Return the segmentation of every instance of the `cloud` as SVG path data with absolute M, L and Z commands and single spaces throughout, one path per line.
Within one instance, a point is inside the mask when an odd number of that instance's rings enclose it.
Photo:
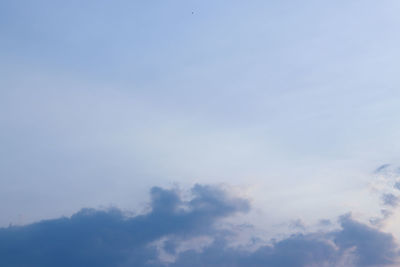
M 174 266 L 206 266 L 215 267 L 220 266 L 243 267 L 241 266 L 267 267 L 282 266 L 282 267 L 305 266 L 334 266 L 338 267 L 363 266 L 383 266 L 395 263 L 398 254 L 397 247 L 392 236 L 353 220 L 348 214 L 340 218 L 341 228 L 340 230 L 322 233 L 300 234 L 293 235 L 287 238 L 269 245 L 262 246 L 255 251 L 249 252 L 242 249 L 231 248 L 225 240 L 217 240 L 211 245 L 200 253 L 193 251 L 188 251 L 181 254 Z
M 328 219 L 322 219 L 319 221 L 319 225 L 322 226 L 328 226 L 332 225 L 332 222 Z
M 304 230 L 306 229 L 306 226 L 304 222 L 300 219 L 295 219 L 297 220 L 294 220 L 289 223 L 289 227 L 293 229 Z
M 374 174 L 375 172 L 376 174 L 385 172 L 391 165 L 392 164 L 384 164 L 380 166 L 374 170 Z
M 398 197 L 393 194 L 389 193 L 382 195 L 382 200 L 384 205 L 393 207 L 397 207 L 398 205 L 399 200 Z
M 378 230 L 367 226 L 352 219 L 349 214 L 340 218 L 342 230 L 333 233 L 335 243 L 343 252 L 347 249 L 353 249 L 353 252 L 357 266 L 382 266 L 394 263 L 396 258 L 398 255 L 397 246 L 392 235 L 381 232 Z
M 25 226 L 16 226 L 0 229 L 0 266 L 39 266 L 43 267 L 50 266 L 67 267 L 92 266 L 100 267 L 129 265 L 136 266 L 145 266 L 157 260 L 157 252 L 155 247 L 150 246 L 152 242 L 169 235 L 188 238 L 204 234 L 210 234 L 213 230 L 213 224 L 219 219 L 233 214 L 237 212 L 246 212 L 250 208 L 247 200 L 228 196 L 224 191 L 216 187 L 196 185 L 192 189 L 193 199 L 184 202 L 176 191 L 154 187 L 151 191 L 151 209 L 149 213 L 132 217 L 127 217 L 118 209 L 103 211 L 91 209 L 84 209 L 70 217 L 44 221 Z
M 322 266 L 337 267 L 386 266 L 395 263 L 398 256 L 398 249 L 393 236 L 356 221 L 349 214 L 339 218 L 340 229 L 322 232 L 295 234 L 278 241 L 264 241 L 257 237 L 260 246 L 250 249 L 245 244 L 233 245 L 231 241 L 235 236 L 235 232 L 221 229 L 218 225 L 219 220 L 241 212 L 249 211 L 249 202 L 245 199 L 232 196 L 220 188 L 211 186 L 197 185 L 191 189 L 192 198 L 188 200 L 182 198 L 176 190 L 168 190 L 158 187 L 151 188 L 151 210 L 147 213 L 131 217 L 116 209 L 102 210 L 84 209 L 70 217 L 44 221 L 24 226 L 12 226 L 0 229 L 0 265 L 9 267 L 20 266 L 55 266 L 62 267 L 67 266 L 126 267 L 130 266 L 157 267 L 165 266 L 176 267 L 186 266 L 201 267 L 221 267 L 225 266 L 234 267 L 265 267 Z M 163 253 L 169 256 L 168 262 L 161 257 Z M 205 240 L 201 246 L 196 247 L 201 239 Z
M 395 182 L 394 187 L 396 189 L 400 190 L 400 182 Z
M 375 178 L 371 183 L 371 188 L 373 193 L 377 193 L 380 198 L 382 207 L 380 216 L 376 216 L 369 219 L 371 223 L 378 226 L 382 226 L 395 214 L 396 210 L 399 205 L 400 197 L 399 188 L 400 190 L 400 184 L 399 180 L 400 174 L 400 168 L 397 166 L 389 164 L 384 164 L 377 168 L 374 172 Z

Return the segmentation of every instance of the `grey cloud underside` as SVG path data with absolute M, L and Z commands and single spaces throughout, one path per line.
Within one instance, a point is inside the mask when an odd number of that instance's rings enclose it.
M 340 218 L 341 228 L 335 231 L 320 233 L 298 234 L 271 244 L 263 244 L 256 250 L 250 251 L 242 247 L 232 247 L 228 241 L 234 232 L 217 229 L 216 221 L 239 212 L 248 212 L 250 203 L 245 199 L 233 197 L 217 187 L 196 185 L 192 189 L 193 198 L 185 202 L 175 190 L 167 190 L 156 187 L 151 190 L 151 211 L 146 214 L 127 218 L 119 209 L 104 211 L 84 209 L 70 217 L 44 221 L 25 226 L 16 226 L 0 229 L 0 266 L 60 266 L 100 266 L 150 266 L 233 266 L 268 266 L 382 266 L 393 264 L 398 256 L 397 247 L 392 236 L 353 220 L 349 215 Z M 213 241 L 201 250 L 192 249 L 181 251 L 176 249 L 182 241 L 204 236 L 210 237 Z M 154 241 L 164 239 L 164 251 L 174 254 L 175 260 L 169 263 L 161 261 Z

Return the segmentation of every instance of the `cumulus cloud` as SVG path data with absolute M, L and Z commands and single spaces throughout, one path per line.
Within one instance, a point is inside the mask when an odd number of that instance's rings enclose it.
M 218 225 L 219 220 L 241 212 L 249 211 L 249 202 L 245 199 L 232 196 L 218 187 L 197 185 L 192 188 L 192 199 L 184 200 L 177 191 L 154 187 L 151 191 L 150 212 L 140 215 L 129 217 L 117 209 L 104 210 L 84 209 L 70 217 L 44 221 L 24 226 L 12 226 L 0 229 L 0 265 L 9 267 L 20 266 L 60 266 L 73 266 L 154 267 L 169 266 L 173 267 L 188 266 L 198 267 L 203 266 L 256 267 L 326 266 L 339 267 L 384 266 L 396 263 L 398 249 L 393 236 L 356 221 L 349 215 L 339 217 L 340 228 L 324 232 L 295 234 L 278 241 L 261 241 L 258 247 L 250 249 L 244 245 L 232 245 L 231 240 L 235 231 L 222 230 Z M 186 246 L 191 240 L 198 244 L 204 241 L 202 246 Z M 167 260 L 162 257 L 162 253 L 171 257 Z
M 157 250 L 151 246 L 152 242 L 169 235 L 188 238 L 204 234 L 211 234 L 213 230 L 213 224 L 219 219 L 233 214 L 237 212 L 246 212 L 250 208 L 247 200 L 231 197 L 219 188 L 208 186 L 195 185 L 192 189 L 193 198 L 187 201 L 183 200 L 176 191 L 154 187 L 151 191 L 151 209 L 149 213 L 132 217 L 127 217 L 118 209 L 103 211 L 91 209 L 84 209 L 70 217 L 44 221 L 25 226 L 16 227 L 16 226 L 0 229 L 0 266 L 59 266 L 76 266 L 141 266 L 154 265 L 157 260 Z
M 392 235 L 384 233 L 352 219 L 349 214 L 340 218 L 341 229 L 334 231 L 321 233 L 299 234 L 293 235 L 287 238 L 269 245 L 262 246 L 255 251 L 251 252 L 236 248 L 230 248 L 225 240 L 216 240 L 212 245 L 208 247 L 200 253 L 193 251 L 186 251 L 180 255 L 174 266 L 231 266 L 235 267 L 250 266 L 259 267 L 257 266 L 269 267 L 280 266 L 284 267 L 303 266 L 357 267 L 366 266 L 385 266 L 395 263 L 398 255 L 397 246 Z
M 344 215 L 340 219 L 342 229 L 333 233 L 334 241 L 341 251 L 344 251 L 348 249 L 353 250 L 353 254 L 355 257 L 356 266 L 383 266 L 388 264 L 392 264 L 395 262 L 398 255 L 398 249 L 392 234 L 384 233 L 352 219 L 350 215 Z

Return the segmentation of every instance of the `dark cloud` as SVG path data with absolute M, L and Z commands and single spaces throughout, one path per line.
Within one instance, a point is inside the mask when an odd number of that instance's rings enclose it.
M 347 214 L 340 219 L 342 228 L 340 231 L 333 233 L 335 244 L 339 247 L 342 252 L 352 248 L 357 266 L 382 266 L 394 263 L 396 258 L 398 255 L 397 246 L 392 235 L 378 231 L 380 230 L 369 227 L 354 220 Z
M 151 191 L 151 212 L 134 217 L 127 217 L 118 209 L 103 211 L 91 209 L 84 209 L 70 217 L 44 221 L 21 227 L 11 227 L 0 229 L 0 266 L 38 266 L 45 267 L 50 266 L 67 267 L 92 266 L 122 266 L 128 263 L 132 266 L 141 266 L 150 265 L 157 260 L 157 254 L 155 248 L 149 245 L 154 241 L 169 235 L 187 238 L 203 234 L 210 234 L 213 229 L 213 224 L 219 219 L 233 214 L 237 212 L 245 212 L 250 208 L 247 200 L 229 197 L 225 192 L 216 187 L 196 185 L 192 188 L 193 198 L 188 201 L 183 201 L 176 191 L 154 187 Z
M 399 202 L 399 198 L 393 194 L 389 193 L 382 195 L 382 200 L 384 205 L 394 207 L 398 206 Z
M 44 221 L 25 226 L 14 226 L 0 229 L 0 266 L 15 267 L 26 266 L 56 267 L 73 266 L 126 267 L 130 266 L 141 267 L 179 266 L 205 267 L 244 267 L 268 267 L 325 266 L 340 267 L 383 266 L 395 263 L 398 253 L 396 244 L 392 236 L 354 220 L 349 214 L 340 218 L 340 228 L 333 231 L 292 235 L 279 241 L 263 242 L 258 237 L 258 248 L 250 250 L 243 246 L 232 246 L 230 240 L 234 235 L 232 231 L 218 230 L 215 224 L 218 220 L 239 212 L 247 212 L 250 204 L 244 199 L 232 197 L 218 187 L 196 185 L 192 189 L 193 199 L 183 200 L 176 191 L 154 187 L 151 191 L 151 209 L 148 213 L 132 217 L 128 217 L 118 209 L 103 211 L 91 209 L 84 209 L 70 217 Z M 207 237 L 211 242 L 204 245 L 202 249 L 181 248 L 182 242 L 189 242 L 195 238 Z M 168 263 L 160 259 L 160 249 L 174 259 Z

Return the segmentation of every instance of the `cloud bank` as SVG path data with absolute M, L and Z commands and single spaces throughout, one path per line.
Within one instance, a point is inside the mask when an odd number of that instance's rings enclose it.
M 152 188 L 151 193 L 150 212 L 130 217 L 117 208 L 106 210 L 84 209 L 70 217 L 43 221 L 24 226 L 12 226 L 0 229 L 0 265 L 12 267 L 21 266 L 62 266 L 95 266 L 104 267 L 146 266 L 150 267 L 167 266 L 219 266 L 241 267 L 246 266 L 262 267 L 321 266 L 348 267 L 369 266 L 389 266 L 395 264 L 399 255 L 397 245 L 392 235 L 382 232 L 378 229 L 356 221 L 349 214 L 339 218 L 340 225 L 339 229 L 322 232 L 292 235 L 282 240 L 260 243 L 256 249 L 250 249 L 244 245 L 234 246 L 230 241 L 235 233 L 217 226 L 219 221 L 239 213 L 244 213 L 250 210 L 249 200 L 233 196 L 220 188 L 214 186 L 196 185 L 191 190 L 192 198 L 184 199 L 177 190 L 170 190 L 157 187 Z M 185 246 L 197 238 L 201 238 L 209 240 L 200 247 Z M 169 261 L 163 258 L 161 254 L 170 255 Z

